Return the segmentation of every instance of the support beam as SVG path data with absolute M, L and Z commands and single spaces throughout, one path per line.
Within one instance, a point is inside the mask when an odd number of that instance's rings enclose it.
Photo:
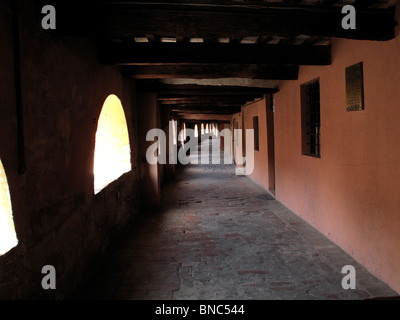
M 203 121 L 201 120 L 208 121 L 216 121 L 214 122 L 223 121 L 230 121 L 232 116 L 233 115 L 213 114 L 183 114 L 177 113 L 176 116 L 178 119 L 187 120 L 192 120 Z
M 239 105 L 243 105 L 249 101 L 253 101 L 257 96 L 239 96 L 235 97 L 225 96 L 203 96 L 181 97 L 163 98 L 159 99 L 159 103 L 166 106 L 171 105 L 205 105 L 220 106 Z M 259 98 L 262 98 L 262 95 L 258 95 Z
M 296 65 L 282 65 L 230 64 L 197 64 L 195 65 L 146 65 L 124 66 L 123 65 L 122 72 L 125 76 L 132 77 L 135 79 L 167 79 L 180 78 L 203 79 L 238 78 L 243 78 L 269 80 L 297 80 L 298 78 L 299 67 Z
M 199 109 L 204 108 L 211 108 L 214 110 L 222 108 L 237 107 L 238 107 L 249 102 L 249 101 L 242 104 L 226 104 L 222 103 L 218 104 L 200 104 L 192 103 L 182 104 L 168 105 L 169 106 L 175 109 L 175 108 L 179 108 L 183 110 L 186 110 L 190 108 L 194 108 Z M 162 105 L 163 107 L 167 105 Z
M 155 82 L 139 81 L 136 86 L 136 92 L 158 92 L 159 96 L 164 98 L 171 97 L 188 97 L 196 95 L 199 96 L 225 96 L 223 95 L 235 96 L 239 95 L 258 96 L 265 94 L 278 92 L 278 88 L 264 88 L 232 86 L 222 86 L 200 85 L 172 85 Z
M 340 6 L 331 6 L 284 4 L 265 2 L 254 2 L 236 3 L 232 1 L 222 1 L 217 3 L 210 1 L 192 1 L 185 3 L 176 1 L 170 2 L 149 2 L 75 1 L 61 1 L 49 0 L 45 4 L 53 4 L 57 11 L 57 34 L 89 36 L 103 38 L 120 39 L 145 36 L 150 34 L 162 37 L 184 37 L 218 38 L 222 37 L 239 38 L 250 36 L 256 36 L 260 37 L 273 35 L 286 36 L 295 36 L 302 35 L 370 40 L 387 40 L 395 38 L 395 31 L 394 8 L 371 9 L 362 7 L 357 12 L 357 28 L 353 30 L 344 30 L 340 24 L 343 17 Z
M 177 108 L 173 108 L 172 111 L 173 112 L 181 114 L 218 114 L 231 115 L 240 112 L 241 108 L 240 106 L 236 107 L 230 107 L 214 109 L 208 107 L 208 109 L 190 108 L 180 108 L 182 109 Z
M 119 64 L 123 65 L 136 64 L 200 64 L 198 63 L 215 64 L 266 64 L 271 63 L 280 65 L 284 64 L 299 65 L 329 65 L 331 62 L 331 45 L 285 45 L 263 44 L 213 43 L 166 43 L 162 42 L 142 43 L 129 42 L 125 43 L 118 43 L 106 42 L 99 45 L 99 58 L 102 63 L 107 64 Z

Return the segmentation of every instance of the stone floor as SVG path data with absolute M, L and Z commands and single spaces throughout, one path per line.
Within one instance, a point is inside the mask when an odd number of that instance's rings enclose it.
M 148 212 L 141 214 L 127 233 L 115 242 L 103 264 L 98 265 L 98 269 L 93 278 L 76 298 L 81 299 L 135 299 L 144 300 L 163 299 L 186 300 L 221 299 L 225 300 L 314 299 L 361 299 L 394 296 L 398 295 L 369 273 L 349 256 L 318 232 L 283 206 L 264 190 L 244 176 L 235 176 L 233 165 L 190 165 L 179 167 L 175 181 L 164 186 L 163 193 L 163 209 L 158 212 Z M 344 290 L 341 285 L 342 279 L 341 268 L 346 265 L 353 265 L 356 270 L 356 289 Z

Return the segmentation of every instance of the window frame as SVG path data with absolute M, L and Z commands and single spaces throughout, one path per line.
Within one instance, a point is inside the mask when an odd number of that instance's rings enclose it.
M 301 128 L 302 150 L 303 155 L 309 156 L 317 158 L 321 158 L 321 124 L 320 91 L 320 78 L 317 78 L 300 85 L 301 107 Z

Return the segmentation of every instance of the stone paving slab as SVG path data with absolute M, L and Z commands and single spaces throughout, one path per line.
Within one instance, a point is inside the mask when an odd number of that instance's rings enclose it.
M 133 226 L 112 247 L 107 261 L 98 266 L 98 272 L 82 291 L 81 299 L 172 299 L 176 300 L 195 299 L 247 300 L 314 299 L 362 299 L 398 295 L 369 273 L 348 255 L 317 231 L 275 200 L 267 200 L 266 191 L 256 185 L 249 178 L 236 176 L 232 165 L 192 165 L 178 168 L 176 180 L 163 188 L 163 209 L 158 212 L 147 212 L 140 215 Z M 345 265 L 353 265 L 356 270 L 356 290 L 344 290 L 341 285 L 342 278 L 341 269 Z

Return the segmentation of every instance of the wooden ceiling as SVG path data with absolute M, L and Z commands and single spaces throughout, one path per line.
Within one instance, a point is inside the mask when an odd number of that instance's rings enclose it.
M 159 0 L 129 1 L 83 0 L 77 1 L 45 1 L 55 6 L 57 14 L 57 28 L 53 33 L 57 36 L 77 36 L 94 38 L 98 44 L 99 59 L 102 63 L 120 65 L 124 76 L 136 79 L 138 91 L 158 92 L 160 105 L 170 110 L 175 117 L 186 119 L 225 119 L 228 115 L 239 111 L 243 104 L 278 90 L 278 80 L 296 80 L 300 65 L 329 65 L 331 61 L 331 38 L 335 37 L 362 40 L 386 41 L 395 37 L 395 25 L 393 1 L 349 0 L 284 0 L 278 1 L 236 0 Z M 357 28 L 353 30 L 344 30 L 341 25 L 343 15 L 340 10 L 347 4 L 352 4 L 357 9 Z M 184 84 L 174 80 L 185 80 Z

